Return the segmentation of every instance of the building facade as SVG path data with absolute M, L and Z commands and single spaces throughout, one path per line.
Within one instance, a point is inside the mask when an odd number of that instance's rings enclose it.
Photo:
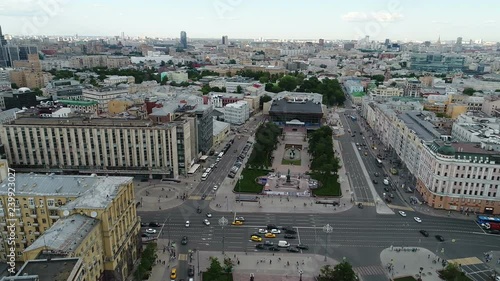
M 124 95 L 128 94 L 128 90 L 126 88 L 122 89 L 115 87 L 111 88 L 86 88 L 82 90 L 82 95 L 83 99 L 90 101 L 96 101 L 98 104 L 99 112 L 108 112 L 108 103 L 112 100 Z
M 224 121 L 231 124 L 238 125 L 244 124 L 248 119 L 249 117 L 249 112 L 250 112 L 248 104 L 246 101 L 237 101 L 239 102 L 229 104 L 225 106 L 224 115 Z

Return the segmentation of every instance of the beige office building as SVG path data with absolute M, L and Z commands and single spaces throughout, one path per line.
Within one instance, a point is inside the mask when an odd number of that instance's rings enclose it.
M 164 124 L 156 124 L 149 120 L 132 120 L 108 118 L 87 118 L 81 117 L 57 118 L 45 118 L 22 117 L 0 126 L 0 139 L 5 148 L 7 159 L 11 166 L 19 172 L 36 172 L 89 173 L 119 175 L 141 175 L 159 178 L 177 178 L 179 174 L 179 167 L 190 167 L 195 156 L 190 153 L 196 133 L 191 129 L 192 123 L 188 120 L 180 120 Z

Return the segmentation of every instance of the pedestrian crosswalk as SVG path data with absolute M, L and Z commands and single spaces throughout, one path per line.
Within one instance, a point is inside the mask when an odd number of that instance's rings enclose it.
M 355 202 L 356 206 L 357 205 L 360 203 L 365 206 L 374 206 L 376 205 L 372 202 Z
M 188 200 L 202 200 L 202 197 L 200 196 L 192 195 L 194 196 L 190 196 L 189 195 Z M 212 196 L 208 196 L 203 200 L 209 201 L 213 199 L 213 197 Z
M 462 258 L 458 259 L 448 260 L 449 263 L 453 263 L 460 264 L 463 266 L 468 265 L 472 265 L 484 263 L 478 258 L 476 257 L 469 257 L 467 258 Z
M 358 275 L 365 276 L 381 275 L 385 275 L 386 273 L 383 267 L 379 265 L 375 266 L 371 266 L 355 267 L 353 269 Z
M 179 254 L 178 256 L 178 260 L 181 261 L 187 261 L 188 255 L 186 254 Z
M 413 209 L 409 207 L 403 206 L 398 205 L 388 204 L 388 207 L 392 209 L 402 210 L 409 211 L 413 211 Z

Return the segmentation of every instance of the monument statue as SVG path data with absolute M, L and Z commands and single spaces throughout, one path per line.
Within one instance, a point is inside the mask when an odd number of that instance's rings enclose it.
M 286 182 L 289 183 L 291 182 L 290 175 L 290 169 L 288 169 L 288 173 L 286 178 Z

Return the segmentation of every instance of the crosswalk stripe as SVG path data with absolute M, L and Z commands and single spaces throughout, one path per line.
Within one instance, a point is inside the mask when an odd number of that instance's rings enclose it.
M 448 260 L 449 263 L 454 263 L 464 265 L 468 265 L 481 264 L 483 263 L 479 258 L 475 257 L 469 257 L 465 258 L 462 258 L 458 259 Z
M 187 254 L 179 254 L 178 256 L 178 260 L 187 261 Z
M 392 209 L 395 209 L 409 211 L 415 211 L 412 208 L 404 206 L 389 204 L 387 206 Z
M 357 267 L 353 268 L 355 272 L 356 272 L 360 275 L 364 276 L 377 275 L 385 275 L 385 272 L 382 266 L 364 266 L 362 267 Z

